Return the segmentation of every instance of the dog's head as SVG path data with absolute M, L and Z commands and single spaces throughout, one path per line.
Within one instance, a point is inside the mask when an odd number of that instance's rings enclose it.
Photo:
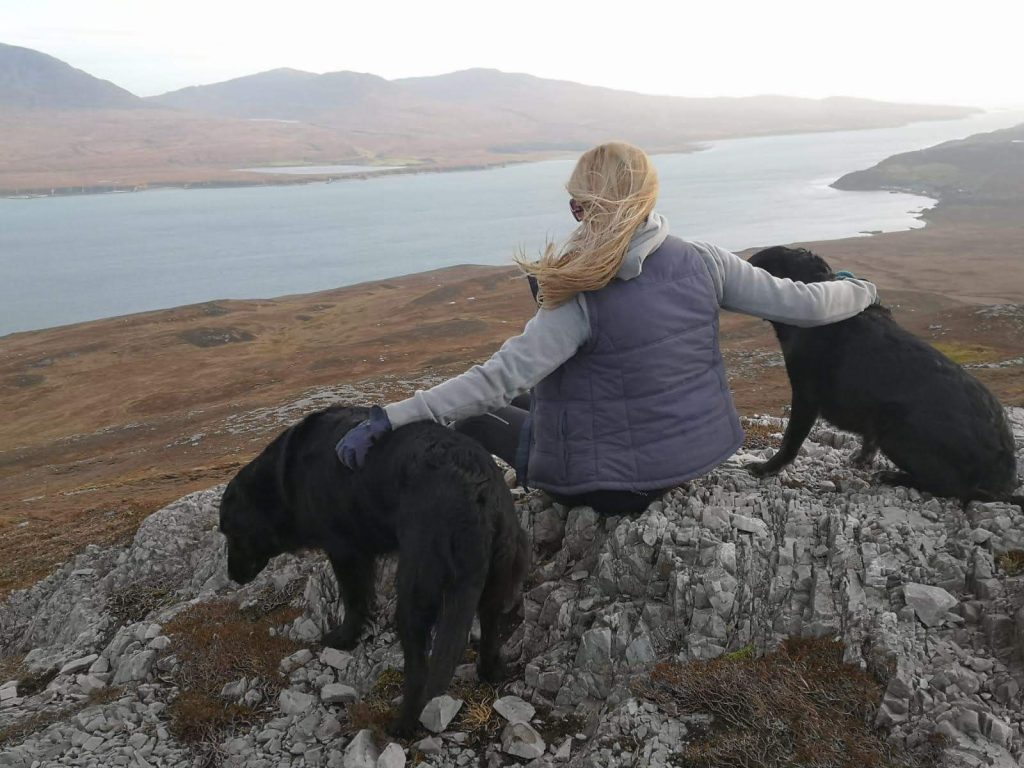
M 776 246 L 759 251 L 748 260 L 750 264 L 765 270 L 777 278 L 787 278 L 798 282 L 809 283 L 833 280 L 835 276 L 827 261 L 807 249 Z
M 220 530 L 227 540 L 228 572 L 230 578 L 241 585 L 253 580 L 273 557 L 294 548 L 291 516 L 281 498 L 276 475 L 280 464 L 275 455 L 282 447 L 280 437 L 254 460 L 247 465 L 229 482 L 220 502 Z

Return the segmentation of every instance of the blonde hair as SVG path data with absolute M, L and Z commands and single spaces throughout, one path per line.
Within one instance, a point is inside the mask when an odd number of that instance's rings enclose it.
M 539 260 L 529 261 L 521 256 L 515 260 L 525 274 L 535 276 L 540 286 L 539 301 L 544 308 L 556 307 L 570 300 L 579 292 L 603 289 L 616 275 L 626 254 L 630 240 L 637 228 L 643 224 L 654 208 L 659 189 L 657 174 L 649 158 L 641 149 L 623 142 L 611 142 L 592 148 L 581 156 L 566 186 L 569 196 L 579 203 L 583 211 L 582 221 L 560 249 L 550 242 Z

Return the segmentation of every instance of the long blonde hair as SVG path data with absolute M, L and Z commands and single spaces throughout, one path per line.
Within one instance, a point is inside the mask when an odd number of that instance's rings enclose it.
M 631 237 L 653 211 L 659 189 L 657 174 L 649 158 L 641 149 L 623 142 L 610 142 L 590 149 L 581 156 L 566 186 L 569 196 L 581 205 L 583 212 L 582 221 L 561 248 L 550 242 L 539 260 L 529 261 L 520 256 L 515 261 L 526 274 L 535 276 L 540 286 L 539 299 L 543 307 L 550 308 L 564 304 L 580 292 L 601 289 L 615 277 L 625 257 Z

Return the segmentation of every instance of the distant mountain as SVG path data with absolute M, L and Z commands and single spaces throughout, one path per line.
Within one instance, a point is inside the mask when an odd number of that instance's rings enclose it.
M 921 150 L 892 156 L 872 168 L 847 174 L 834 183 L 835 187 L 846 190 L 882 189 L 915 192 L 948 201 L 997 203 L 1002 202 L 1019 202 L 1024 200 L 1024 123 L 1013 128 L 975 135 Z
M 319 75 L 291 70 L 276 70 L 216 84 L 184 89 L 148 99 L 160 105 L 224 116 L 306 120 L 357 133 L 371 151 L 403 149 L 403 154 L 449 154 L 454 149 L 512 155 L 581 148 L 611 138 L 630 140 L 654 151 L 682 149 L 696 141 L 725 137 L 892 126 L 914 121 L 958 117 L 974 112 L 970 108 L 899 104 L 842 98 L 815 100 L 776 96 L 737 98 L 689 98 L 648 95 L 489 69 L 472 69 L 442 75 L 388 81 L 375 76 L 346 71 Z
M 652 152 L 686 151 L 703 141 L 746 136 L 895 126 L 915 121 L 961 117 L 976 110 L 960 107 L 909 105 L 840 98 L 816 100 L 774 96 L 739 98 L 685 98 L 641 94 L 488 69 L 472 69 L 438 76 L 387 80 L 376 75 L 346 71 L 318 74 L 291 69 L 279 69 L 142 99 L 44 54 L 0 44 L 0 189 L 18 191 L 66 188 L 123 188 L 148 184 L 235 183 L 288 180 L 278 176 L 257 176 L 237 169 L 271 165 L 383 164 L 432 169 L 485 166 L 512 161 L 541 159 L 614 139 L 631 141 Z
M 0 44 L 0 107 L 9 108 L 80 109 L 132 108 L 142 106 L 146 103 L 129 92 L 107 81 L 98 79 L 51 56 L 27 48 Z
M 298 70 L 284 68 L 242 77 L 210 85 L 191 87 L 149 98 L 150 102 L 163 106 L 231 117 L 274 119 L 309 119 L 330 110 L 353 108 L 366 98 L 386 95 L 394 90 L 394 86 L 386 80 L 374 75 L 349 72 L 341 72 L 319 75 Z

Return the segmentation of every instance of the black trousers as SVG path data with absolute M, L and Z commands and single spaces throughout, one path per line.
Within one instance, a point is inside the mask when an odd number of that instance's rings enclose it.
M 475 439 L 491 453 L 498 456 L 511 466 L 521 470 L 525 465 L 525 452 L 528 448 L 529 435 L 526 431 L 530 402 L 529 395 L 520 395 L 510 405 L 496 411 L 458 421 L 453 425 L 456 430 Z M 661 497 L 668 489 L 641 492 L 625 490 L 601 490 L 571 495 L 550 494 L 554 500 L 567 506 L 590 506 L 599 514 L 609 516 L 638 514 L 644 511 L 650 503 Z

